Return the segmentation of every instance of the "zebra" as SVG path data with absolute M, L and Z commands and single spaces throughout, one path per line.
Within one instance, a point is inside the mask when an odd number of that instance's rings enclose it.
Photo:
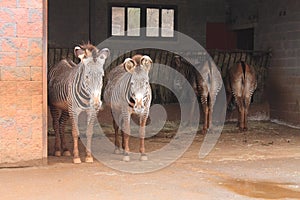
M 172 61 L 172 67 L 175 69 L 185 77 L 194 90 L 197 97 L 200 97 L 203 113 L 204 111 L 204 120 L 202 132 L 204 134 L 206 134 L 208 130 L 212 125 L 212 118 L 213 108 L 216 101 L 217 96 L 222 87 L 223 81 L 221 76 L 218 71 L 217 67 L 210 59 L 206 59 L 203 63 L 199 63 L 194 66 L 190 63 L 181 57 L 177 55 L 175 55 Z M 178 89 L 184 89 L 183 83 L 179 79 L 175 77 L 174 80 L 174 87 Z M 197 102 L 197 98 L 192 100 L 191 111 L 189 117 L 192 121 L 194 113 L 193 112 Z
M 139 126 L 140 148 L 139 150 L 141 154 L 140 160 L 148 160 L 147 156 L 145 152 L 144 142 L 145 134 L 145 128 L 149 113 L 150 106 L 152 98 L 151 88 L 149 82 L 149 71 L 152 65 L 152 61 L 149 56 L 137 54 L 130 58 L 126 58 L 124 62 L 110 71 L 107 77 L 108 81 L 104 93 L 104 100 L 106 104 L 110 106 L 113 118 L 113 125 L 115 132 L 115 152 L 117 155 L 121 151 L 118 133 L 119 127 L 121 127 L 122 139 L 122 146 L 124 153 L 123 161 L 130 161 L 129 152 L 130 120 L 132 114 L 136 114 L 139 118 Z
M 257 83 L 256 74 L 255 70 L 253 66 L 249 65 L 243 61 L 238 61 L 235 65 L 231 66 L 227 69 L 227 73 L 225 81 L 226 81 L 226 90 L 227 102 L 227 106 L 229 105 L 233 96 L 238 107 L 238 111 L 239 113 L 238 118 L 238 122 L 237 126 L 239 127 L 240 131 L 245 131 L 248 129 L 247 124 L 247 119 L 248 111 L 250 104 L 252 96 L 257 87 Z
M 103 66 L 110 53 L 109 49 L 105 48 L 100 51 L 90 43 L 74 47 L 74 55 L 80 59 L 80 63 L 76 64 L 72 61 L 68 59 L 64 59 L 55 65 L 49 68 L 48 73 L 48 102 L 53 120 L 53 126 L 55 133 L 55 156 L 61 156 L 61 150 L 64 156 L 71 156 L 70 152 L 66 146 L 64 131 L 66 122 L 70 117 L 72 125 L 73 147 L 73 163 L 81 163 L 78 147 L 78 135 L 79 131 L 78 124 L 78 117 L 81 112 L 86 111 L 88 118 L 88 124 L 86 133 L 87 137 L 86 155 L 85 162 L 93 162 L 93 158 L 91 154 L 91 140 L 93 132 L 93 126 L 97 113 L 102 106 L 101 93 L 103 82 L 104 71 Z

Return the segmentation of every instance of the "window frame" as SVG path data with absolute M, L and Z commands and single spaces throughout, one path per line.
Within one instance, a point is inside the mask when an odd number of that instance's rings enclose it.
M 168 41 L 177 40 L 176 34 L 175 31 L 177 31 L 178 25 L 177 27 L 178 10 L 176 5 L 166 5 L 144 4 L 139 4 L 117 3 L 109 3 L 108 6 L 108 27 L 107 36 L 119 39 L 135 40 L 137 39 L 141 40 L 145 39 L 150 40 L 164 40 Z M 128 18 L 127 14 L 128 12 L 128 8 L 140 8 L 141 15 L 140 18 L 140 28 L 142 28 L 140 34 L 139 36 L 135 36 L 121 35 L 112 35 L 112 9 L 113 7 L 117 7 L 124 8 L 125 15 L 124 18 L 124 32 L 127 33 L 128 24 Z M 146 36 L 147 22 L 147 8 L 152 9 L 159 9 L 159 35 L 157 36 Z M 162 19 L 162 10 L 165 9 L 173 9 L 174 11 L 174 20 L 173 18 L 174 30 L 173 28 L 174 33 L 172 37 L 164 37 L 161 35 Z

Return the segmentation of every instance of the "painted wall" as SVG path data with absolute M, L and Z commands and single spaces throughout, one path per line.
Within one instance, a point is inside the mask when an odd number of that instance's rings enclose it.
M 32 160 L 41 161 L 45 154 L 43 147 L 43 102 L 43 66 L 43 0 L 2 0 L 0 3 L 0 94 L 0 163 L 4 164 Z

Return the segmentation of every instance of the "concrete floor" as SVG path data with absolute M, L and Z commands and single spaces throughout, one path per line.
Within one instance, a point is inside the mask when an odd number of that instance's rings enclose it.
M 75 200 L 106 199 L 154 200 L 202 199 L 229 200 L 252 199 L 300 199 L 300 129 L 294 129 L 268 122 L 251 122 L 249 131 L 240 134 L 233 123 L 226 125 L 216 145 L 207 157 L 200 159 L 198 155 L 200 146 L 204 138 L 202 134 L 197 134 L 193 143 L 181 157 L 170 165 L 154 172 L 137 174 L 123 172 L 112 169 L 97 160 L 93 163 L 72 164 L 72 157 L 58 157 L 49 156 L 47 165 L 37 167 L 15 168 L 6 168 L 0 169 L 0 200 L 35 199 L 39 200 L 54 199 Z M 148 153 L 156 143 L 164 144 L 165 138 L 157 137 L 145 142 Z M 124 166 L 121 155 L 112 157 L 117 165 Z M 133 160 L 131 162 L 139 166 L 141 161 Z

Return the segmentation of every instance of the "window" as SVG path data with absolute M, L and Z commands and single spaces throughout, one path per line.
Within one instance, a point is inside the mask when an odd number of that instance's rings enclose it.
M 112 35 L 119 36 L 124 35 L 125 29 L 125 9 L 120 7 L 112 7 L 112 28 L 111 26 Z
M 174 38 L 174 30 L 176 30 L 176 7 L 174 6 L 167 7 L 157 6 L 132 6 L 128 5 L 124 6 L 117 5 L 113 5 L 109 7 L 111 12 L 110 19 L 110 32 L 109 36 L 145 37 L 164 38 Z M 144 27 L 146 29 L 140 29 Z

